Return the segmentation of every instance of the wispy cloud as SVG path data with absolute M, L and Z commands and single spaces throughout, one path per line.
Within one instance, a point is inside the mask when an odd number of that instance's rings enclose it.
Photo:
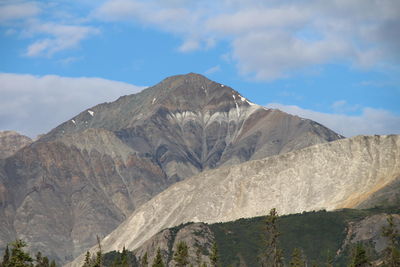
M 38 134 L 46 132 L 66 120 L 72 117 L 88 107 L 104 102 L 112 101 L 120 96 L 135 93 L 143 89 L 144 87 L 98 78 L 86 78 L 88 77 L 74 78 L 62 77 L 55 75 L 38 76 L 7 73 L 0 73 L 0 130 L 16 130 L 32 137 L 34 137 Z
M 342 135 L 349 137 L 357 135 L 389 134 L 400 134 L 400 116 L 392 113 L 386 110 L 370 108 L 371 107 L 363 107 L 360 115 L 348 115 L 341 113 L 325 113 L 299 107 L 295 105 L 285 105 L 277 103 L 270 103 L 265 106 L 272 108 L 276 108 L 288 113 L 313 120 L 320 123 Z
M 219 65 L 215 65 L 217 66 L 214 66 L 205 71 L 204 74 L 208 75 L 221 71 L 221 69 Z
M 51 56 L 55 53 L 61 51 L 74 48 L 83 40 L 87 38 L 91 35 L 97 34 L 101 31 L 93 27 L 87 26 L 66 25 L 62 25 L 50 23 L 36 23 L 28 28 L 28 32 L 32 35 L 37 35 L 42 34 L 49 36 L 48 38 L 42 38 L 37 40 L 28 47 L 25 55 L 30 57 L 37 56 Z

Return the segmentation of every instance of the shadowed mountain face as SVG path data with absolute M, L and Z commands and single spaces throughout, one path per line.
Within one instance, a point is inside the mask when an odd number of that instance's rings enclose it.
M 61 262 L 68 261 L 95 243 L 96 235 L 104 236 L 114 229 L 137 208 L 172 184 L 205 170 L 278 154 L 337 139 L 342 137 L 315 122 L 286 114 L 278 110 L 270 110 L 251 103 L 231 88 L 211 81 L 201 75 L 190 74 L 171 77 L 135 95 L 124 96 L 111 103 L 100 104 L 81 113 L 6 159 L 0 161 L 0 247 L 17 237 L 22 238 L 32 245 L 31 251 L 42 251 Z

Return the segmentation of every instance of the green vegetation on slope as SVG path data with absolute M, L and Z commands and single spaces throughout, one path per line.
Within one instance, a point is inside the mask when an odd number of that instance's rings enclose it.
M 320 211 L 283 216 L 278 219 L 278 229 L 281 234 L 279 237 L 280 244 L 284 252 L 284 257 L 287 265 L 290 261 L 291 255 L 295 248 L 300 248 L 303 252 L 307 259 L 309 264 L 314 263 L 320 266 L 328 261 L 328 258 L 334 258 L 334 265 L 345 266 L 349 255 L 348 251 L 342 252 L 338 258 L 335 253 L 341 248 L 346 235 L 346 228 L 349 221 L 359 221 L 367 216 L 384 212 L 391 213 L 400 213 L 399 208 L 385 209 L 376 208 L 367 210 L 358 210 L 346 209 L 332 212 Z M 244 263 L 248 266 L 260 266 L 260 256 L 264 251 L 266 245 L 265 232 L 265 223 L 266 217 L 256 217 L 254 218 L 237 220 L 232 222 L 213 224 L 210 226 L 215 235 L 217 244 L 220 252 L 220 260 L 223 266 L 238 266 Z

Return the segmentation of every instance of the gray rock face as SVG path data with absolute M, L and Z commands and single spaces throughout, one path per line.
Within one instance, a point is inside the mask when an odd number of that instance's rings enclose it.
M 356 222 L 350 222 L 347 231 L 347 235 L 343 245 L 343 249 L 351 244 L 356 244 L 360 242 L 372 244 L 375 251 L 379 254 L 383 253 L 381 252 L 387 247 L 388 239 L 382 235 L 382 228 L 388 226 L 387 218 L 388 214 L 378 214 L 376 215 L 370 216 L 360 221 Z M 396 230 L 400 231 L 400 215 L 397 214 L 393 214 L 393 221 L 396 226 Z
M 178 243 L 182 241 L 185 242 L 188 247 L 188 256 L 189 264 L 193 264 L 193 266 L 199 266 L 199 263 L 205 263 L 209 266 L 211 265 L 209 257 L 214 239 L 214 235 L 208 226 L 203 223 L 193 223 L 195 224 L 190 224 L 180 227 L 165 229 L 148 240 L 140 247 L 133 251 L 136 257 L 140 260 L 147 252 L 148 256 L 148 260 L 150 264 L 155 257 L 159 247 L 163 258 L 163 262 L 169 266 L 176 266 L 176 262 L 173 259 Z
M 272 207 L 277 208 L 280 214 L 285 214 L 324 209 L 331 210 L 339 208 L 352 208 L 363 202 L 376 192 L 389 184 L 400 175 L 400 135 L 389 136 L 361 136 L 313 146 L 281 155 L 220 168 L 204 172 L 170 187 L 140 207 L 114 231 L 103 240 L 103 250 L 120 250 L 124 246 L 131 250 L 135 249 L 162 229 L 190 221 L 211 223 L 229 221 L 245 217 L 253 217 L 267 214 Z M 78 266 L 82 258 L 78 258 L 71 266 Z
M 8 157 L 12 155 L 17 151 L 23 147 L 31 143 L 32 141 L 29 137 L 25 136 L 13 131 L 0 131 L 0 159 Z
M 172 184 L 209 169 L 278 154 L 342 138 L 335 133 L 315 122 L 286 114 L 278 110 L 265 109 L 248 101 L 231 88 L 211 81 L 201 75 L 189 74 L 167 78 L 160 83 L 137 94 L 122 97 L 115 102 L 100 104 L 83 112 L 59 126 L 29 146 L 22 149 L 12 156 L 0 161 L 0 248 L 17 237 L 22 238 L 32 245 L 32 252 L 41 251 L 62 263 L 71 260 L 96 242 L 96 235 L 104 236 L 112 231 L 136 209 Z

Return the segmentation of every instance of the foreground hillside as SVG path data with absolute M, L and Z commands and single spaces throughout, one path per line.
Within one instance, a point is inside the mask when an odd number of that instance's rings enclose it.
M 274 206 L 283 214 L 287 214 L 313 210 L 349 208 L 356 207 L 367 201 L 375 194 L 400 177 L 400 135 L 388 136 L 361 136 L 318 145 L 280 155 L 204 172 L 185 181 L 175 184 L 139 208 L 115 230 L 102 241 L 104 251 L 119 250 L 124 246 L 132 250 L 137 248 L 162 229 L 188 222 L 204 222 L 208 223 L 221 222 L 264 215 Z
M 377 264 L 382 261 L 384 249 L 388 246 L 388 239 L 383 236 L 383 227 L 387 227 L 387 214 L 393 214 L 394 221 L 398 230 L 400 230 L 400 209 L 396 208 L 379 208 L 363 210 L 346 209 L 332 212 L 320 211 L 289 215 L 280 217 L 277 222 L 280 233 L 279 243 L 288 266 L 295 248 L 300 249 L 305 257 L 308 265 L 326 266 L 329 261 L 335 266 L 347 266 L 350 258 L 352 249 L 361 242 L 367 251 L 367 256 L 371 263 Z M 214 241 L 218 249 L 219 263 L 223 266 L 247 266 L 252 267 L 261 266 L 260 258 L 266 251 L 266 216 L 258 217 L 217 224 L 192 223 L 180 225 L 176 227 L 163 230 L 150 239 L 142 246 L 131 253 L 131 261 L 133 266 L 137 266 L 146 253 L 151 265 L 156 255 L 157 249 L 160 248 L 163 262 L 170 266 L 176 266 L 173 256 L 179 243 L 183 241 L 189 246 L 188 257 L 190 264 L 196 266 L 199 261 L 210 266 L 210 257 Z M 106 266 L 110 266 L 119 255 L 115 251 L 105 254 Z
M 287 152 L 313 145 L 341 139 L 341 136 L 315 122 L 287 114 L 278 110 L 266 109 L 250 102 L 230 87 L 212 81 L 201 75 L 191 73 L 171 77 L 137 94 L 124 96 L 113 102 L 100 104 L 84 111 L 57 127 L 36 141 L 0 161 L 0 249 L 16 238 L 22 238 L 30 244 L 31 252 L 48 251 L 48 256 L 60 262 L 70 261 L 96 243 L 96 235 L 103 236 L 107 235 L 144 203 L 171 185 L 206 170 Z

